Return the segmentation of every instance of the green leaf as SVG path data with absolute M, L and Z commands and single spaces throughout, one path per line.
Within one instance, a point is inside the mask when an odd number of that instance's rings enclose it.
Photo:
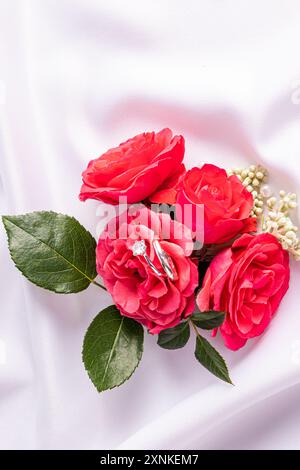
M 161 347 L 167 349 L 178 349 L 184 347 L 188 340 L 190 336 L 190 328 L 188 322 L 183 322 L 172 328 L 164 330 L 159 333 L 158 338 L 157 344 Z
M 225 319 L 225 312 L 217 311 L 209 311 L 205 312 L 197 312 L 192 315 L 191 319 L 196 326 L 203 329 L 210 330 L 218 327 L 221 326 Z
M 96 242 L 90 233 L 74 218 L 53 212 L 43 211 L 14 216 L 3 216 L 2 219 L 7 233 L 10 252 L 12 258 L 16 266 L 30 281 L 39 286 L 57 293 L 71 293 L 78 292 L 88 287 L 96 276 L 95 255 Z
M 118 309 L 113 305 L 100 312 L 91 323 L 87 331 L 84 339 L 82 356 L 85 367 L 91 380 L 99 392 L 116 387 L 128 380 L 135 370 L 141 360 L 143 349 L 143 342 L 144 334 L 142 326 L 133 320 L 120 315 Z
M 213 374 L 222 380 L 231 384 L 232 384 L 228 371 L 227 366 L 224 360 L 220 354 L 212 346 L 203 336 L 197 335 L 196 343 L 195 356 L 198 361 L 207 369 Z

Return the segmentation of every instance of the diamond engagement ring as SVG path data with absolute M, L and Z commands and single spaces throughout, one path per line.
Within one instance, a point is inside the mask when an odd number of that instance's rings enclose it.
M 153 240 L 153 246 L 158 259 L 164 271 L 171 280 L 174 280 L 176 271 L 173 262 L 171 258 L 162 248 L 158 240 Z M 164 274 L 158 270 L 154 265 L 146 253 L 146 244 L 144 239 L 135 242 L 131 249 L 134 256 L 143 256 L 149 266 L 153 271 L 157 275 L 161 277 Z
M 144 240 L 142 239 L 143 240 L 136 241 L 132 247 L 131 249 L 133 253 L 134 256 L 143 256 L 147 263 L 154 272 L 156 274 L 159 276 L 162 276 L 162 274 L 154 265 L 146 253 L 146 245 Z

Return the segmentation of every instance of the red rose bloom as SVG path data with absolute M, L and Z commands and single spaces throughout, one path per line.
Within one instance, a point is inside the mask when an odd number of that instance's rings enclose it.
M 253 206 L 253 198 L 250 192 L 246 189 L 235 175 L 228 176 L 225 170 L 211 164 L 205 164 L 200 168 L 194 168 L 187 172 L 183 178 L 181 189 L 178 194 L 177 203 L 181 205 L 184 210 L 184 204 L 192 204 L 195 210 L 191 212 L 191 216 L 183 221 L 195 232 L 196 230 L 196 205 L 204 205 L 204 241 L 205 244 L 220 244 L 229 241 L 239 234 L 256 230 L 256 223 L 255 219 L 249 216 Z
M 152 334 L 174 326 L 193 312 L 195 304 L 194 291 L 198 284 L 198 272 L 197 267 L 189 258 L 193 245 L 190 231 L 176 221 L 172 221 L 168 214 L 158 213 L 151 211 L 144 207 L 137 214 L 130 215 L 130 209 L 110 222 L 100 237 L 96 251 L 97 269 L 120 312 L 125 316 L 133 318 L 146 326 Z M 162 273 L 161 266 L 154 251 L 152 244 L 153 239 L 158 240 L 162 248 L 172 259 L 176 272 L 176 277 L 172 280 L 165 274 L 159 276 L 151 268 L 143 256 L 134 256 L 132 249 L 136 241 L 144 240 L 148 256 L 156 268 Z
M 120 196 L 127 197 L 128 204 L 142 201 L 148 198 L 156 202 L 155 192 L 165 190 L 164 194 L 159 196 L 159 202 L 165 202 L 171 204 L 175 202 L 176 194 L 173 189 L 176 185 L 185 168 L 182 162 L 184 154 L 184 138 L 180 136 L 172 136 L 171 129 L 164 129 L 157 133 L 153 132 L 140 134 L 122 143 L 117 147 L 109 150 L 97 159 L 91 161 L 82 175 L 83 181 L 79 197 L 83 201 L 89 198 L 96 199 L 111 204 L 118 204 Z
M 206 273 L 201 290 L 196 301 L 201 311 L 212 309 L 227 312 L 226 318 L 220 329 L 226 346 L 230 349 L 235 350 L 241 348 L 249 339 L 260 335 L 268 326 L 289 286 L 289 255 L 273 235 L 267 233 L 263 233 L 256 236 L 246 234 L 234 242 L 231 248 L 225 249 L 216 256 L 211 263 Z

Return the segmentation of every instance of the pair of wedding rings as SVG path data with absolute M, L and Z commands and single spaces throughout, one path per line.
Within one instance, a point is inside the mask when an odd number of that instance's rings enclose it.
M 174 280 L 176 276 L 176 270 L 173 262 L 171 258 L 161 246 L 158 240 L 153 240 L 152 245 L 163 270 L 169 278 L 169 279 Z M 163 276 L 163 272 L 159 271 L 153 263 L 148 256 L 146 252 L 146 244 L 144 239 L 135 241 L 135 242 L 131 248 L 134 256 L 143 256 L 147 263 L 154 273 L 158 276 Z

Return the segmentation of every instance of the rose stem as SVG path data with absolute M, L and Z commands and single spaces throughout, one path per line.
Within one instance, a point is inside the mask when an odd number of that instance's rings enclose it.
M 93 284 L 97 286 L 106 291 L 107 291 L 107 289 L 99 283 L 96 281 L 92 281 Z
M 195 325 L 191 319 L 188 319 L 188 321 L 192 326 L 195 331 L 196 335 L 199 336 L 200 336 L 200 335 Z

